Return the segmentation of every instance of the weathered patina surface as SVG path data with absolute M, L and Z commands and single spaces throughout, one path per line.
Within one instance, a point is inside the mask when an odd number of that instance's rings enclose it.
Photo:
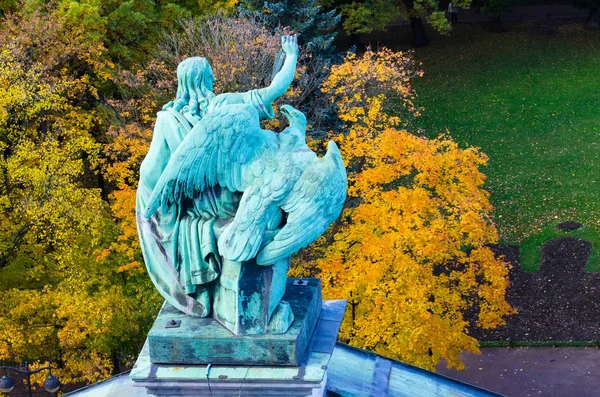
M 166 302 L 148 335 L 149 354 L 152 363 L 161 364 L 180 364 L 261 365 L 298 366 L 303 359 L 315 326 L 321 313 L 322 302 L 320 279 L 304 279 L 307 283 L 294 285 L 295 279 L 288 279 L 284 300 L 294 313 L 294 322 L 285 333 L 267 331 L 261 335 L 233 335 L 213 318 L 202 318 L 185 315 Z
M 253 397 L 280 396 L 315 397 L 324 395 L 327 382 L 328 365 L 334 349 L 338 331 L 345 311 L 346 301 L 323 301 L 319 318 L 312 335 L 304 357 L 297 366 L 249 365 L 187 365 L 157 364 L 152 362 L 149 351 L 149 343 L 145 344 L 130 374 L 133 385 L 139 387 L 150 395 L 163 397 L 182 396 L 244 396 Z M 253 336 L 258 339 L 263 336 Z
M 326 156 L 320 158 L 306 146 L 306 118 L 301 112 L 287 105 L 280 107 L 290 124 L 281 134 L 261 129 L 260 120 L 274 117 L 271 103 L 285 92 L 293 80 L 298 52 L 295 36 L 283 36 L 282 43 L 286 58 L 283 66 L 268 87 L 241 93 L 212 94 L 213 77 L 208 60 L 198 57 L 188 58 L 178 66 L 178 96 L 159 111 L 150 149 L 141 166 L 136 209 L 141 246 L 148 271 L 158 290 L 173 307 L 188 315 L 206 317 L 210 315 L 237 336 L 286 331 L 293 321 L 294 313 L 289 304 L 281 301 L 285 288 L 285 278 L 290 256 L 316 239 L 340 213 L 346 194 L 346 175 L 343 161 L 335 143 L 330 142 Z

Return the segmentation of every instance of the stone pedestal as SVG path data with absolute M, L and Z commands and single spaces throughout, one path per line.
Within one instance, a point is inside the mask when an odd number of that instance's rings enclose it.
M 214 294 L 213 317 L 235 335 L 257 335 L 264 334 L 267 330 L 271 333 L 285 333 L 293 321 L 293 311 L 287 301 L 282 299 L 286 291 L 286 275 L 289 268 L 289 258 L 268 266 L 259 266 L 254 260 L 245 262 L 238 262 L 222 259 L 222 267 L 220 277 L 216 282 Z
M 293 313 L 291 326 L 286 325 L 287 333 L 269 332 L 259 335 L 234 335 L 213 318 L 192 317 L 182 313 L 166 301 L 148 335 L 148 344 L 151 363 L 164 364 L 213 364 L 272 365 L 291 366 L 298 365 L 304 356 L 310 339 L 319 318 L 322 304 L 320 279 L 291 279 L 281 283 L 285 288 L 284 300 Z
M 242 396 L 251 397 L 278 396 L 319 397 L 324 395 L 327 381 L 327 367 L 331 358 L 347 301 L 323 301 L 317 324 L 309 340 L 305 356 L 295 365 L 205 365 L 201 364 L 191 365 L 160 364 L 151 362 L 148 339 L 130 375 L 135 386 L 146 388 L 148 394 L 160 397 L 185 396 Z

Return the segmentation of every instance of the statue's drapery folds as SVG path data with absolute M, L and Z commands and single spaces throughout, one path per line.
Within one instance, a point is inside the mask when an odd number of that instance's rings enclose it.
M 141 167 L 136 206 L 138 210 L 137 222 L 144 258 L 149 274 L 163 296 L 179 309 L 192 315 L 205 316 L 210 313 L 210 290 L 208 285 L 219 277 L 220 259 L 216 246 L 215 228 L 229 220 L 235 216 L 241 193 L 222 189 L 218 186 L 209 188 L 199 193 L 199 197 L 175 204 L 158 212 L 148 219 L 140 215 L 139 209 L 146 208 L 148 200 L 169 160 L 186 135 L 192 130 L 194 119 L 172 109 L 167 109 L 158 113 L 150 149 Z M 208 105 L 211 111 L 237 103 L 247 103 L 256 108 L 263 118 L 273 117 L 273 111 L 270 104 L 264 104 L 256 89 L 242 94 L 228 93 L 214 97 Z

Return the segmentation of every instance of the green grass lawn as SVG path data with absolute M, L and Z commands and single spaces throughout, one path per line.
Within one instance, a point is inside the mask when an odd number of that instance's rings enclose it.
M 450 37 L 433 36 L 431 46 L 416 51 L 416 59 L 423 62 L 424 77 L 414 83 L 419 96 L 419 103 L 426 109 L 417 124 L 430 137 L 447 130 L 463 146 L 469 145 L 480 147 L 489 157 L 488 167 L 484 171 L 488 177 L 487 184 L 495 210 L 494 215 L 503 242 L 518 244 L 522 251 L 522 266 L 528 270 L 536 270 L 539 262 L 539 248 L 547 239 L 567 234 L 556 229 L 556 225 L 563 221 L 574 220 L 583 223 L 586 227 L 568 234 L 588 239 L 593 245 L 593 253 L 587 267 L 591 271 L 600 271 L 600 259 L 596 253 L 600 248 L 600 33 L 587 31 L 575 24 L 564 25 L 553 35 L 537 34 L 530 24 L 513 24 L 510 31 L 498 34 L 473 25 L 459 25 Z

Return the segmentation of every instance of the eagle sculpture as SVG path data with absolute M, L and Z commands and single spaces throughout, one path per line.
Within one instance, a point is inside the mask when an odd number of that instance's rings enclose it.
M 306 119 L 303 113 L 288 105 L 281 106 L 281 111 L 289 121 L 289 126 L 280 133 L 261 129 L 257 108 L 246 104 L 232 104 L 209 113 L 187 135 L 170 158 L 147 203 L 143 216 L 149 218 L 158 210 L 186 200 L 201 197 L 204 191 L 217 187 L 242 194 L 235 216 L 224 228 L 218 239 L 218 251 L 223 258 L 233 261 L 247 261 L 255 258 L 258 265 L 269 265 L 288 257 L 317 239 L 340 214 L 346 197 L 347 179 L 343 161 L 336 143 L 329 141 L 327 154 L 320 159 L 306 144 Z

